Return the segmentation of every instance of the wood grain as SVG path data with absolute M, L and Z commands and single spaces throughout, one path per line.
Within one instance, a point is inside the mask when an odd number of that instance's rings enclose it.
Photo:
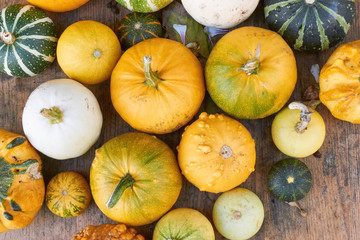
M 255 192 L 264 203 L 265 213 L 265 219 L 262 228 L 253 239 L 270 240 L 284 239 L 315 240 L 323 239 L 352 240 L 360 239 L 360 148 L 360 124 L 356 125 L 335 119 L 322 104 L 318 110 L 325 120 L 327 132 L 324 144 L 320 150 L 321 158 L 309 157 L 302 159 L 309 167 L 313 175 L 314 185 L 308 196 L 299 202 L 309 212 L 306 218 L 299 217 L 298 211 L 271 197 L 267 188 L 266 176 L 272 164 L 286 156 L 277 150 L 271 139 L 271 124 L 274 116 L 259 120 L 241 121 L 251 133 L 256 142 L 257 159 L 256 170 L 242 186 Z M 90 207 L 80 216 L 68 219 L 56 216 L 49 211 L 44 204 L 32 223 L 27 228 L 9 231 L 0 235 L 0 239 L 13 240 L 57 240 L 68 239 L 87 226 L 114 222 L 107 218 L 92 201 Z M 88 179 L 90 166 L 93 159 L 95 150 L 108 140 L 118 135 L 134 130 L 120 118 L 111 104 L 110 97 L 109 80 L 99 85 L 88 86 L 98 99 L 104 116 L 104 124 L 101 136 L 93 148 L 83 156 L 72 160 L 57 161 L 41 155 L 44 166 L 44 176 L 46 184 L 56 173 L 67 170 L 78 171 Z M 23 133 L 21 121 L 22 111 L 28 96 L 39 84 L 51 79 L 67 77 L 55 62 L 50 68 L 36 77 L 19 79 L 10 77 L 5 74 L 0 74 L 0 128 L 19 133 Z M 91 19 L 105 24 L 115 29 L 122 17 L 129 11 L 121 7 L 120 14 L 114 14 L 105 6 L 109 0 L 92 0 L 77 10 L 65 13 L 48 13 L 55 23 L 59 34 L 69 25 L 80 20 Z M 301 93 L 314 82 L 310 69 L 313 64 L 323 65 L 335 48 L 315 54 L 296 52 L 299 78 L 291 100 L 301 100 Z M 211 219 L 212 206 L 219 195 L 200 191 L 184 179 L 183 188 L 174 208 L 187 207 L 197 209 Z M 343 43 L 360 39 L 360 4 L 357 4 L 357 18 Z M 266 27 L 264 20 L 263 6 L 261 2 L 255 13 L 243 25 Z M 175 151 L 183 129 L 174 133 L 158 136 L 163 140 Z M 147 239 L 151 239 L 154 224 L 136 228 Z M 0 0 L 0 9 L 15 3 L 27 3 L 23 0 Z M 216 240 L 224 239 L 217 231 Z

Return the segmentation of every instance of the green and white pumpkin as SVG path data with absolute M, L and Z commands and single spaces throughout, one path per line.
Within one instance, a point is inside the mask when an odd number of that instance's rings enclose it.
M 155 12 L 165 7 L 170 4 L 173 0 L 116 0 L 118 3 L 130 10 L 136 12 Z
M 0 23 L 1 30 L 0 39 L 0 70 L 8 75 L 16 77 L 29 77 L 38 74 L 44 70 L 53 62 L 55 58 L 57 39 L 57 35 L 55 26 L 52 20 L 42 10 L 31 5 L 25 5 L 17 4 L 5 8 L 1 10 Z
M 127 15 L 122 19 L 118 28 L 118 34 L 122 47 L 128 48 L 144 40 L 152 38 L 156 38 L 161 37 L 162 33 L 162 27 L 160 22 L 153 14 L 147 13 L 138 13 L 134 12 Z
M 265 19 L 271 29 L 279 33 L 287 42 L 290 46 L 297 50 L 306 51 L 315 51 L 324 50 L 337 44 L 343 39 L 350 28 L 355 16 L 355 0 L 265 0 Z

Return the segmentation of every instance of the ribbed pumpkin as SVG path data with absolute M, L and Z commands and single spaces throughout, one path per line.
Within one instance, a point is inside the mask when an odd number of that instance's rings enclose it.
M 42 10 L 33 6 L 17 4 L 4 8 L 1 12 L 0 25 L 1 29 L 0 38 L 0 70 L 8 75 L 16 77 L 28 77 L 36 75 L 43 71 L 53 62 L 55 58 L 57 39 L 57 35 L 54 23 Z
M 39 156 L 35 150 L 30 144 L 24 136 L 13 133 L 0 129 L 0 232 L 4 232 L 13 229 L 17 229 L 25 227 L 30 224 L 41 207 L 44 199 L 45 191 L 44 181 L 41 172 L 42 164 Z
M 118 29 L 118 33 L 121 45 L 125 47 L 126 49 L 144 40 L 152 38 L 156 38 L 161 37 L 162 33 L 162 27 L 160 22 L 154 15 L 145 13 L 138 13 L 134 12 L 125 16 L 120 22 Z
M 160 38 L 153 38 L 141 42 L 130 48 L 122 55 L 111 76 L 111 97 L 113 105 L 122 118 L 134 128 L 140 131 L 161 134 L 172 132 L 177 130 L 191 120 L 198 110 L 201 104 L 205 94 L 205 89 L 203 77 L 203 71 L 199 61 L 190 50 L 180 43 L 172 40 Z
M 120 57 L 121 53 L 121 48 L 120 43 L 116 35 L 111 28 L 99 22 L 89 20 L 85 20 L 74 23 L 65 29 L 65 30 L 60 37 L 57 48 L 57 56 L 60 67 L 69 78 L 73 79 L 85 84 L 96 84 L 104 81 L 110 78 L 112 71 Z
M 274 32 L 265 29 L 254 27 L 244 27 L 231 31 L 219 40 L 212 51 L 207 61 L 205 70 L 206 82 L 208 91 L 211 97 L 218 106 L 227 113 L 237 118 L 252 119 L 263 118 L 272 114 L 280 110 L 291 96 L 297 80 L 297 71 L 295 58 L 291 49 L 281 37 Z
M 297 50 L 311 51 L 324 50 L 337 44 L 343 39 L 350 28 L 355 16 L 356 9 L 355 6 L 355 0 L 265 0 L 265 19 L 271 29 L 278 32 L 288 43 L 292 47 Z
M 175 209 L 169 212 L 160 219 L 156 225 L 154 231 L 153 236 L 153 240 L 215 240 L 215 236 L 213 228 L 210 222 L 203 214 L 196 210 L 188 208 L 178 208 L 180 209 Z
M 202 191 L 206 191 L 215 193 L 227 191 L 237 186 L 246 180 L 250 174 L 254 171 L 256 156 L 254 141 L 247 129 L 240 123 L 233 119 L 221 114 L 210 115 L 204 112 L 200 114 L 199 119 L 186 128 L 178 147 L 178 161 L 183 174 L 188 180 Z
M 165 7 L 173 1 L 174 0 L 116 0 L 118 3 L 130 10 L 136 12 L 154 12 L 159 10 Z
M 331 112 L 333 116 L 339 119 L 358 124 L 360 123 L 360 40 L 344 44 L 337 48 L 322 68 L 319 79 L 320 91 L 320 100 Z
M 112 139 L 96 150 L 95 158 L 90 169 L 90 187 L 96 204 L 105 215 L 114 220 L 123 223 L 134 226 L 149 224 L 160 218 L 163 214 L 169 210 L 176 201 L 180 193 L 182 180 L 175 156 L 171 149 L 163 142 L 155 137 L 142 133 L 127 133 Z
M 72 239 L 73 240 L 98 240 L 103 239 L 110 240 L 145 240 L 145 239 L 142 235 L 138 234 L 137 234 L 136 230 L 132 228 L 128 228 L 126 225 L 122 224 L 102 224 L 104 225 L 93 226 L 91 225 L 87 227 L 75 235 Z
M 90 0 L 27 0 L 28 2 L 32 4 L 48 11 L 57 12 L 64 12 L 76 9 L 88 2 Z
M 287 158 L 280 161 L 273 165 L 268 175 L 268 186 L 271 193 L 277 198 L 282 201 L 289 202 L 294 202 L 299 200 L 305 197 L 310 190 L 312 186 L 312 177 L 311 173 L 306 164 L 296 159 L 291 158 Z
M 85 209 L 89 206 L 91 198 L 91 194 L 89 185 L 84 177 L 80 174 L 76 172 L 69 171 L 59 173 L 53 177 L 47 185 L 46 198 L 45 197 L 46 204 L 50 211 L 57 215 L 61 217 L 72 217 L 80 215 Z

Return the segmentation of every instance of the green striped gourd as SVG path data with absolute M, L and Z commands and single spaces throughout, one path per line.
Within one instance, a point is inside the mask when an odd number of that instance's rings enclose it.
M 265 17 L 270 29 L 278 32 L 288 43 L 292 47 L 297 50 L 306 51 L 315 51 L 324 50 L 337 44 L 343 39 L 350 28 L 355 16 L 355 0 L 265 0 Z
M 128 48 L 142 41 L 147 39 L 161 37 L 162 33 L 162 27 L 160 21 L 156 17 L 151 14 L 147 13 L 138 13 L 134 12 L 127 15 L 122 19 L 118 28 L 118 33 L 122 47 Z
M 165 7 L 173 1 L 174 0 L 116 0 L 118 3 L 130 10 L 136 12 L 155 12 Z
M 55 58 L 57 39 L 56 29 L 52 20 L 40 9 L 30 5 L 25 5 L 17 4 L 5 8 L 1 10 L 0 25 L 1 29 L 0 42 L 0 70 L 8 75 L 16 77 L 29 77 L 38 74 L 44 70 L 53 62 Z
M 288 158 L 280 161 L 273 165 L 268 175 L 268 186 L 271 193 L 277 198 L 282 201 L 289 202 L 294 202 L 299 200 L 305 197 L 310 190 L 312 186 L 312 176 L 310 171 L 304 163 L 299 160 L 292 158 Z

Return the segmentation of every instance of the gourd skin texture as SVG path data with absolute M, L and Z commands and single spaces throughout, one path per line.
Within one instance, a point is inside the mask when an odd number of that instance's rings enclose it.
M 99 240 L 99 236 L 101 239 L 122 240 L 145 240 L 145 239 L 142 235 L 138 234 L 136 234 L 136 230 L 132 228 L 128 228 L 126 225 L 122 224 L 101 224 L 103 225 L 93 226 L 91 225 L 87 227 L 75 235 L 72 239 L 73 240 Z
M 243 188 L 236 188 L 232 190 L 224 193 L 215 201 L 213 209 L 213 219 L 216 229 L 225 237 L 232 240 L 243 240 L 248 239 L 255 235 L 261 228 L 264 218 L 264 208 L 262 203 L 258 196 L 250 190 Z
M 13 229 L 17 229 L 25 227 L 30 224 L 41 207 L 44 199 L 45 191 L 45 187 L 43 178 L 41 172 L 42 165 L 40 157 L 24 136 L 13 133 L 0 129 L 0 195 L 0 233 Z
M 227 191 L 237 186 L 246 180 L 255 169 L 256 154 L 254 141 L 247 129 L 239 122 L 224 115 L 217 114 L 213 115 L 209 115 L 205 112 L 200 114 L 199 119 L 188 126 L 182 136 L 178 149 L 178 159 L 181 170 L 187 180 L 203 191 L 211 192 L 215 193 Z M 231 152 L 230 156 L 222 156 L 223 151 Z
M 10 76 L 19 77 L 29 77 L 34 76 L 44 71 L 55 59 L 57 39 L 57 35 L 55 26 L 52 20 L 40 9 L 30 5 L 15 4 L 7 7 L 1 10 L 0 26 L 5 30 L 1 33 L 0 50 L 0 70 Z M 3 38 L 3 33 L 11 33 L 12 37 L 13 43 L 6 44 Z M 16 16 L 19 19 L 16 21 Z
M 324 141 L 326 132 L 325 124 L 323 119 L 319 113 L 312 108 L 311 120 L 306 130 L 302 133 L 298 133 L 296 130 L 296 125 L 300 120 L 300 110 L 296 109 L 290 110 L 289 108 L 285 108 L 277 114 L 273 121 L 271 131 L 273 140 L 278 149 L 285 154 L 292 157 L 303 158 L 311 155 L 315 153 L 322 145 Z
M 84 177 L 80 174 L 76 172 L 72 172 L 62 172 L 54 176 L 50 181 L 47 186 L 46 197 L 46 204 L 51 212 L 61 217 L 72 217 L 80 215 L 85 209 L 89 206 L 91 198 L 91 194 L 89 185 Z
M 73 79 L 85 84 L 96 84 L 104 81 L 110 78 L 112 71 L 120 57 L 121 53 L 120 43 L 115 33 L 107 26 L 99 22 L 88 20 L 77 22 L 67 27 L 61 36 L 60 36 L 57 48 L 57 56 L 58 62 L 61 68 L 69 78 Z
M 63 160 L 80 156 L 86 153 L 97 140 L 100 134 L 103 122 L 101 110 L 96 98 L 91 91 L 78 82 L 68 79 L 58 79 L 45 82 L 36 88 L 30 95 L 23 111 L 22 120 L 23 129 L 25 134 L 31 143 L 37 150 L 50 157 L 59 160 Z M 54 105 L 63 112 L 62 122 L 55 124 L 51 124 L 47 118 L 41 115 L 40 111 L 44 108 L 51 109 Z
M 167 240 L 171 239 L 178 240 L 215 240 L 215 236 L 213 228 L 209 220 L 202 214 L 198 211 L 193 209 L 185 208 L 180 208 L 171 211 L 162 217 L 158 222 L 155 227 L 153 235 L 153 240 Z
M 291 49 L 281 37 L 274 32 L 265 29 L 254 27 L 243 27 L 232 31 L 220 39 L 213 49 L 206 63 L 205 72 L 206 83 L 209 94 L 216 104 L 224 111 L 234 117 L 241 119 L 256 119 L 266 117 L 280 110 L 289 99 L 295 87 L 297 79 L 297 71 L 295 58 Z M 259 45 L 260 49 L 260 67 L 257 73 L 248 75 L 243 71 L 239 69 L 248 61 L 254 58 Z
M 324 50 L 334 46 L 342 40 L 350 28 L 356 14 L 355 0 L 269 0 L 265 0 L 265 19 L 268 24 L 270 29 L 279 33 L 288 43 L 292 47 L 297 50 L 308 51 L 315 51 Z
M 182 3 L 187 12 L 198 22 L 203 25 L 216 28 L 230 28 L 235 26 L 246 20 L 254 11 L 259 3 L 259 0 L 225 0 L 227 1 L 221 0 L 182 0 Z
M 48 11 L 57 12 L 64 12 L 73 10 L 80 7 L 81 6 L 88 2 L 90 0 L 27 0 L 28 2 L 32 4 Z
M 118 3 L 130 10 L 136 12 L 155 12 L 165 7 L 170 4 L 173 0 L 116 0 Z
M 322 69 L 319 77 L 320 93 L 320 100 L 330 111 L 334 117 L 346 121 L 356 124 L 360 124 L 360 40 L 344 44 L 337 48 L 328 60 Z
M 111 76 L 111 97 L 113 105 L 122 118 L 134 128 L 143 132 L 162 134 L 169 133 L 177 130 L 191 120 L 198 110 L 205 95 L 205 89 L 203 75 L 203 71 L 200 63 L 193 53 L 182 44 L 172 40 L 160 38 L 153 38 L 141 42 L 130 48 L 122 55 Z M 153 72 L 157 73 L 159 78 L 163 80 L 158 83 L 156 88 L 146 83 L 146 79 L 143 66 L 143 58 L 147 55 L 152 57 L 151 66 Z
M 90 185 L 94 200 L 97 205 L 106 216 L 118 222 L 124 223 L 133 226 L 145 225 L 153 222 L 158 219 L 173 206 L 179 196 L 182 184 L 182 180 L 175 156 L 171 149 L 163 142 L 152 136 L 142 133 L 127 133 L 112 139 L 96 150 L 95 158 L 90 169 Z M 114 206 L 109 208 L 107 204 L 113 195 L 114 190 L 121 180 L 125 175 L 130 175 L 134 181 L 130 187 L 127 187 Z

